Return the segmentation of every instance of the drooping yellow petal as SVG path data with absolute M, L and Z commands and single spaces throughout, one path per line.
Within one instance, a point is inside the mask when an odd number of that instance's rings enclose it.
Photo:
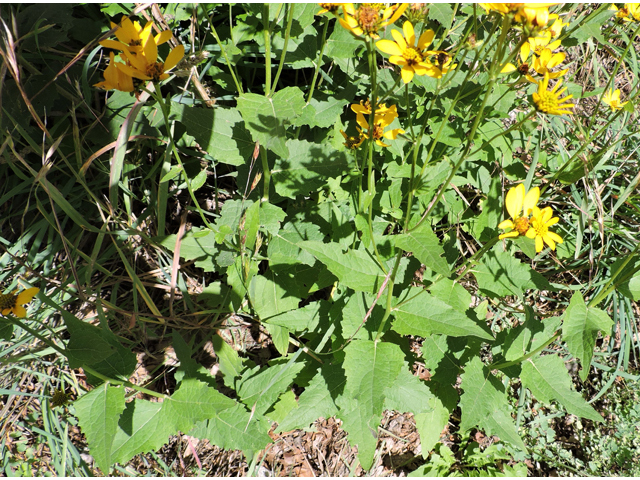
M 409 67 L 402 68 L 401 75 L 401 76 L 404 83 L 407 84 L 413 79 L 415 73 L 413 68 Z
M 503 221 L 498 225 L 499 230 L 500 229 L 505 229 L 509 228 L 513 230 L 514 228 L 515 230 L 515 225 L 512 221 L 511 219 L 507 219 Z M 517 236 L 517 231 L 516 234 Z
M 376 47 L 384 53 L 391 55 L 402 56 L 402 50 L 397 43 L 390 40 L 383 39 L 376 42 Z M 395 33 L 395 30 L 391 31 Z
M 172 38 L 173 34 L 170 30 L 165 30 L 155 36 L 155 39 L 156 45 L 161 45 L 165 43 Z

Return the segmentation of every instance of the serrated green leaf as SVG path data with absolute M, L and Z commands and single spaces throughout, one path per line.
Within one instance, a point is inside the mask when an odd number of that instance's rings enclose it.
M 587 378 L 593 354 L 593 350 L 599 330 L 606 334 L 610 332 L 613 322 L 608 315 L 604 311 L 594 307 L 587 307 L 580 292 L 576 291 L 572 297 L 563 317 L 563 338 L 566 342 L 569 350 L 574 356 L 580 360 L 582 367 L 580 372 L 580 376 L 583 381 Z
M 226 386 L 233 389 L 236 389 L 236 381 L 241 377 L 241 373 L 244 367 L 241 359 L 236 351 L 230 346 L 218 335 L 214 335 L 211 339 L 214 351 L 218 360 L 219 369 L 223 376 L 223 381 Z
M 546 355 L 531 358 L 523 363 L 521 376 L 522 384 L 531 390 L 532 394 L 540 401 L 549 403 L 555 400 L 564 406 L 569 413 L 598 422 L 604 421 L 599 413 L 584 400 L 581 395 L 571 389 L 571 379 L 562 359 L 556 355 Z
M 405 364 L 391 386 L 386 387 L 384 409 L 396 410 L 402 413 L 410 412 L 415 414 L 432 412 L 433 408 L 431 404 L 434 397 L 427 385 L 418 378 L 410 373 L 408 365 Z
M 358 445 L 359 459 L 364 469 L 369 469 L 372 464 L 377 440 L 377 429 L 382 414 L 387 388 L 392 387 L 403 366 L 404 360 L 404 354 L 397 344 L 360 340 L 354 340 L 345 349 L 345 358 L 343 365 L 346 378 L 345 391 L 339 403 L 341 410 L 338 415 L 343 421 L 343 427 L 349 434 L 349 440 L 352 445 Z
M 385 276 L 383 271 L 372 257 L 365 252 L 357 250 L 350 249 L 343 253 L 343 247 L 337 243 L 326 243 L 307 241 L 298 243 L 298 246 L 310 253 L 320 261 L 327 266 L 328 270 L 332 273 L 346 286 L 358 291 L 362 291 L 372 293 L 376 293 L 382 284 Z
M 217 413 L 226 409 L 232 408 L 237 403 L 206 384 L 194 378 L 190 378 L 182 381 L 177 391 L 170 397 L 165 399 L 163 403 L 163 414 L 172 421 L 176 429 L 185 432 L 190 430 L 196 422 L 211 418 Z
M 424 265 L 435 272 L 445 276 L 450 275 L 450 269 L 444 257 L 444 251 L 439 242 L 438 238 L 427 224 L 423 222 L 418 229 L 406 234 L 402 234 L 395 237 L 395 246 L 411 253 Z
M 394 331 L 403 335 L 415 335 L 427 337 L 433 334 L 442 334 L 450 336 L 475 336 L 487 340 L 493 340 L 492 336 L 484 330 L 466 314 L 456 309 L 418 287 L 412 287 L 408 295 L 412 299 L 395 307 L 392 311 L 395 317 L 392 327 Z
M 249 290 L 249 296 L 251 300 L 251 304 L 261 320 L 266 320 L 274 316 L 290 310 L 297 309 L 300 299 L 292 295 L 276 282 L 276 278 L 272 272 L 267 272 L 268 278 L 262 275 L 257 275 L 252 278 Z
M 306 222 L 299 222 L 293 223 L 289 222 L 269 241 L 268 252 L 269 262 L 270 266 L 279 265 L 288 265 L 303 264 L 311 266 L 315 263 L 315 258 L 309 253 L 300 249 L 297 244 L 302 241 L 308 240 L 313 241 L 320 241 L 325 237 L 318 225 Z
M 298 405 L 296 399 L 296 394 L 291 390 L 287 390 L 282 394 L 274 405 L 266 414 L 270 420 L 279 424 L 283 422 Z
M 243 451 L 248 458 L 252 457 L 254 452 L 262 449 L 272 441 L 267 432 L 270 425 L 259 415 L 253 415 L 240 404 L 236 404 L 234 407 L 220 412 L 208 420 L 199 423 L 189 434 L 201 439 L 208 439 L 210 443 L 224 449 L 238 449 Z
M 447 278 L 443 278 L 436 283 L 428 287 L 431 294 L 435 297 L 449 305 L 455 309 L 463 313 L 470 309 L 472 301 L 472 296 L 462 285 Z
M 334 95 L 317 92 L 303 110 L 301 116 L 296 119 L 294 125 L 308 125 L 312 127 L 329 128 L 338 122 L 340 116 L 343 112 L 345 106 L 354 101 L 355 95 L 357 88 L 355 84 L 349 84 L 337 94 Z
M 243 120 L 238 110 L 231 108 L 222 108 L 208 109 L 185 105 L 172 102 L 171 106 L 170 119 L 179 121 L 185 126 L 189 134 L 194 137 L 202 149 L 206 150 L 214 159 L 222 163 L 233 165 L 242 165 L 252 156 L 255 144 L 248 132 L 245 130 Z M 162 119 L 162 114 L 157 116 Z
M 259 217 L 260 228 L 264 228 L 270 235 L 276 235 L 280 229 L 280 225 L 287 215 L 282 208 L 267 202 L 263 202 L 260 206 Z
M 529 306 L 525 307 L 526 315 L 525 323 L 516 328 L 510 330 L 505 339 L 502 347 L 505 360 L 512 361 L 521 358 L 526 354 L 538 348 L 545 342 L 551 339 L 560 326 L 561 321 L 560 317 L 554 317 L 543 319 L 537 319 Z
M 341 366 L 335 365 L 325 364 L 313 378 L 299 398 L 297 408 L 293 409 L 290 413 L 278 426 L 277 432 L 282 432 L 302 428 L 307 428 L 312 423 L 320 417 L 329 418 L 338 412 L 338 408 L 335 403 L 335 399 L 342 390 L 346 380 Z
M 465 432 L 477 426 L 489 435 L 497 435 L 501 440 L 509 442 L 523 450 L 527 449 L 517 432 L 515 424 L 509 413 L 507 394 L 503 385 L 482 363 L 479 357 L 475 357 L 465 366 L 465 371 L 462 375 L 462 388 L 465 392 L 461 395 L 460 404 L 462 415 L 460 426 L 461 431 Z
M 285 361 L 280 360 L 271 362 L 272 367 L 266 368 L 259 366 L 243 372 L 242 378 L 237 392 L 245 405 L 258 416 L 264 414 L 275 402 L 281 393 L 289 387 L 297 375 L 304 366 L 302 362 L 294 363 L 301 349 L 294 355 Z
M 254 139 L 266 148 L 272 151 L 281 158 L 288 158 L 289 152 L 286 142 L 286 125 L 301 113 L 305 105 L 302 91 L 296 87 L 287 87 L 278 91 L 270 98 L 261 95 L 250 93 L 241 94 L 237 100 L 237 105 L 247 128 L 251 133 Z
M 322 315 L 327 315 L 330 305 L 325 299 L 320 301 L 311 303 L 299 309 L 295 309 L 267 318 L 264 323 L 268 324 L 277 325 L 298 333 L 315 330 L 319 323 Z
M 313 143 L 303 140 L 294 139 L 286 142 L 288 154 L 277 159 L 272 172 L 272 177 L 276 191 L 280 195 L 290 198 L 294 198 L 299 195 L 307 195 L 326 185 L 327 178 L 336 178 L 349 170 L 349 160 L 344 152 L 339 152 L 325 142 L 321 144 Z
M 138 453 L 145 453 L 157 450 L 169 440 L 169 436 L 177 432 L 170 420 L 165 417 L 166 413 L 162 411 L 163 403 L 138 399 L 134 399 L 127 404 L 118 422 L 118 427 L 113 438 L 111 462 L 125 464 Z
M 125 393 L 123 387 L 115 387 L 105 383 L 84 395 L 74 402 L 74 405 L 81 429 L 87 439 L 91 454 L 99 467 L 105 475 L 109 475 L 109 469 L 114 462 L 112 458 L 112 445 L 118 424 L 118 420 L 125 407 Z
M 478 283 L 479 289 L 485 294 L 493 298 L 514 295 L 522 296 L 524 289 L 555 290 L 544 277 L 508 253 L 495 249 L 482 256 L 481 262 L 473 271 Z

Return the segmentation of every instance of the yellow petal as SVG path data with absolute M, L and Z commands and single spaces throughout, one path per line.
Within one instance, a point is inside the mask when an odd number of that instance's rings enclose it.
M 413 68 L 409 67 L 403 67 L 401 71 L 401 76 L 404 83 L 407 84 L 412 80 L 414 75 L 414 71 Z
M 155 39 L 156 45 L 160 45 L 165 43 L 173 37 L 172 33 L 170 30 L 166 30 L 162 32 L 155 36 Z
M 123 51 L 128 48 L 127 47 L 124 43 L 118 41 L 112 40 L 104 40 L 99 42 L 100 45 L 106 48 L 109 48 L 117 50 Z
M 544 248 L 544 244 L 543 240 L 540 236 L 536 236 L 535 239 L 536 252 L 539 253 Z
M 392 30 L 391 33 L 392 36 L 398 45 L 400 49 L 400 51 L 404 51 L 407 47 L 407 42 L 400 32 L 397 30 Z
M 181 44 L 172 50 L 167 57 L 164 67 L 165 72 L 170 70 L 175 67 L 184 56 L 184 45 Z
M 508 63 L 504 65 L 505 66 L 501 69 L 501 73 L 511 73 L 516 70 L 516 69 L 515 65 L 511 63 Z
M 146 61 L 150 64 L 156 63 L 157 59 L 157 46 L 154 38 L 150 36 L 144 45 L 144 56 L 146 57 Z
M 519 236 L 518 232 L 514 230 L 514 231 L 509 232 L 499 235 L 499 239 L 510 238 L 514 238 Z
M 393 55 L 402 56 L 402 50 L 397 43 L 390 40 L 383 39 L 376 42 L 376 47 L 381 51 L 386 54 Z
M 509 219 L 507 219 L 503 221 L 498 225 L 499 230 L 500 229 L 507 229 L 505 228 L 515 229 L 515 224 Z
M 20 305 L 17 305 L 12 308 L 13 312 L 16 317 L 22 318 L 26 317 L 26 309 Z
M 563 243 L 563 239 L 560 236 L 553 232 L 547 232 L 547 236 L 548 236 L 557 243 Z
M 21 305 L 23 305 L 29 303 L 33 298 L 40 290 L 39 288 L 33 287 L 23 291 L 18 295 L 16 300 L 16 304 Z
M 533 228 L 529 228 L 529 230 L 525 233 L 526 237 L 531 239 L 536 238 L 536 232 Z
M 556 245 L 552 238 L 548 235 L 548 231 L 547 233 L 543 238 L 544 242 L 547 243 L 552 250 L 555 250 Z
M 417 44 L 418 49 L 423 50 L 427 48 L 432 42 L 435 34 L 433 30 L 429 29 L 422 33 L 418 41 L 418 46 Z
M 508 212 L 512 218 L 517 218 L 521 213 L 525 195 L 525 188 L 523 183 L 511 188 L 508 192 L 505 199 L 506 207 Z
M 415 44 L 415 33 L 414 28 L 410 21 L 408 21 L 408 20 L 404 22 L 403 27 L 403 33 L 408 45 L 414 46 Z
M 540 196 L 540 191 L 539 187 L 534 187 L 528 192 L 524 198 L 523 207 L 523 212 L 524 216 L 529 216 L 530 212 L 537 204 L 539 200 Z M 523 188 L 524 191 L 524 185 Z

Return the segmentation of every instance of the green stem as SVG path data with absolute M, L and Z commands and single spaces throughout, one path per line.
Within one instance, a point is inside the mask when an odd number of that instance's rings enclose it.
M 82 366 L 82 369 L 86 372 L 106 382 L 118 385 L 120 385 L 157 398 L 165 399 L 169 398 L 167 395 L 153 391 L 137 385 L 125 380 L 114 379 L 103 375 L 98 372 L 92 368 L 87 366 Z
M 262 199 L 262 202 L 269 202 L 269 195 L 271 172 L 268 164 L 267 151 L 261 144 L 260 149 L 260 155 L 262 164 L 263 172 L 263 177 L 264 187 Z
M 265 45 L 265 96 L 269 97 L 271 93 L 270 89 L 271 85 L 271 52 L 269 20 L 269 4 L 264 2 L 263 7 L 262 15 L 263 27 L 263 33 Z
M 170 146 L 174 157 L 180 166 L 185 177 L 185 182 L 194 205 L 201 217 L 204 223 L 208 228 L 213 229 L 213 227 L 206 218 L 197 200 L 189 178 L 188 177 L 182 161 L 174 141 L 171 125 L 169 118 L 168 107 L 161 94 L 154 89 L 152 90 L 146 90 L 157 102 L 163 115 L 164 122 L 168 132 Z
M 329 23 L 329 21 L 326 16 L 322 16 L 324 24 L 321 40 L 321 47 L 317 61 L 315 63 L 315 68 L 314 73 L 307 98 L 307 104 L 309 103 L 313 95 L 316 84 L 318 78 L 323 56 L 326 44 L 326 40 Z
M 558 333 L 548 340 L 542 345 L 536 349 L 521 357 L 515 360 L 496 365 L 497 364 L 493 364 L 489 366 L 490 370 L 496 369 L 498 370 L 502 370 L 511 366 L 520 364 L 528 359 L 533 357 L 542 351 L 562 335 Z
M 47 338 L 43 336 L 38 332 L 28 326 L 16 317 L 10 316 L 6 316 L 5 319 L 11 323 L 26 331 L 31 335 L 39 340 L 62 355 L 67 357 L 66 350 L 60 347 Z
M 629 262 L 635 258 L 635 255 L 640 248 L 640 243 L 638 243 L 632 252 L 628 254 L 625 260 L 616 271 L 612 274 L 610 279 L 606 283 L 598 295 L 596 296 L 589 302 L 588 307 L 595 307 L 605 298 L 617 288 L 620 284 L 633 276 L 640 268 L 639 267 L 630 272 L 618 282 L 614 283 L 614 281 L 623 270 Z
M 276 91 L 278 81 L 284 65 L 290 34 L 293 18 L 293 14 L 296 3 L 290 3 L 285 5 L 289 6 L 288 7 L 288 17 L 285 35 L 284 43 L 279 64 L 278 69 L 275 76 L 271 90 L 272 92 Z
M 238 94 L 243 95 L 243 89 L 238 79 L 233 66 L 231 62 L 212 22 L 211 17 L 209 17 L 209 22 L 212 34 L 221 50 L 221 52 L 226 62 L 236 87 Z

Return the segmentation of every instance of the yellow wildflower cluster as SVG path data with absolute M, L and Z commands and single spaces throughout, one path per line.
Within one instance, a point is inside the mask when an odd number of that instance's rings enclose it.
M 351 108 L 356 114 L 356 120 L 359 126 L 357 129 L 359 134 L 357 137 L 349 136 L 343 131 L 340 131 L 345 139 L 345 146 L 350 149 L 355 149 L 359 147 L 365 139 L 372 138 L 380 147 L 389 147 L 381 140 L 384 138 L 392 140 L 405 131 L 399 128 L 385 131 L 385 128 L 391 124 L 398 115 L 396 106 L 387 107 L 386 104 L 380 104 L 376 106 L 373 124 L 373 131 L 369 132 L 369 121 L 372 111 L 369 100 L 362 101 L 358 104 L 352 104 Z
M 488 12 L 495 11 L 503 15 L 511 15 L 514 21 L 523 25 L 529 30 L 545 27 L 549 20 L 550 16 L 548 8 L 558 3 L 478 3 Z
M 620 96 L 620 91 L 618 88 L 614 92 L 613 89 L 609 89 L 602 98 L 602 102 L 606 104 L 610 107 L 612 112 L 614 112 L 622 108 L 627 102 L 622 102 Z
M 100 46 L 120 51 L 119 57 L 124 63 L 116 62 L 114 53 L 110 52 L 110 62 L 104 73 L 104 81 L 94 85 L 99 88 L 110 90 L 114 89 L 129 92 L 134 90 L 134 78 L 140 80 L 158 82 L 169 78 L 168 71 L 175 67 L 184 56 L 184 45 L 179 45 L 171 51 L 164 62 L 159 61 L 157 47 L 172 38 L 171 30 L 166 30 L 153 37 L 152 30 L 154 24 L 151 20 L 142 28 L 138 21 L 132 22 L 128 17 L 124 17 L 119 26 L 111 22 L 111 28 L 116 28 L 115 35 L 118 40 L 104 40 L 100 42 Z
M 545 243 L 554 251 L 557 244 L 563 242 L 562 238 L 554 232 L 548 231 L 550 227 L 559 221 L 559 217 L 553 217 L 551 206 L 540 209 L 537 205 L 540 195 L 539 187 L 534 187 L 526 193 L 523 183 L 511 188 L 507 194 L 505 204 L 511 219 L 505 220 L 499 224 L 497 228 L 510 230 L 498 236 L 501 239 L 522 236 L 535 240 L 536 253 L 542 251 Z
M 392 30 L 391 34 L 396 42 L 384 39 L 376 42 L 377 49 L 392 56 L 388 60 L 394 64 L 401 66 L 401 76 L 405 84 L 409 83 L 414 75 L 427 75 L 434 78 L 439 78 L 457 65 L 451 65 L 451 59 L 445 51 L 430 51 L 426 49 L 432 42 L 434 37 L 434 32 L 430 29 L 423 32 L 416 43 L 416 38 L 414 28 L 411 22 L 405 21 L 403 28 L 404 37 L 398 30 Z
M 26 315 L 26 309 L 22 306 L 28 304 L 39 291 L 39 288 L 32 287 L 22 291 L 18 295 L 15 291 L 7 294 L 0 294 L 0 311 L 3 316 L 10 314 L 23 319 Z
M 616 11 L 616 17 L 624 22 L 636 21 L 640 21 L 640 3 L 625 3 L 623 7 L 619 9 L 613 3 L 609 9 Z

